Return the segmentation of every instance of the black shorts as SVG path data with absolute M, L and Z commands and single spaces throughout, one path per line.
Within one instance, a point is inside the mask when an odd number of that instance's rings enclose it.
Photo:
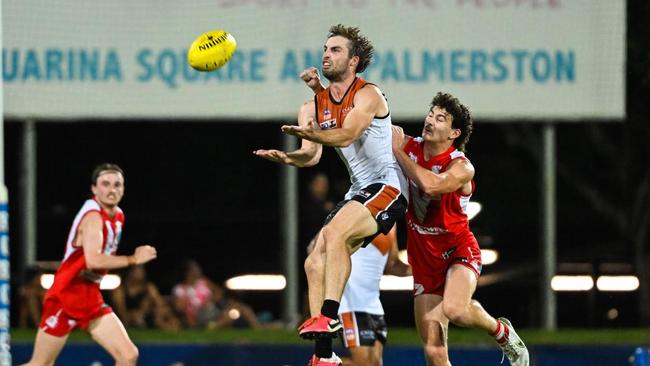
M 364 346 L 373 347 L 376 340 L 384 344 L 387 342 L 387 325 L 383 315 L 370 314 L 365 312 L 349 312 L 338 315 L 343 325 L 343 337 L 341 337 L 344 347 L 349 348 Z
M 368 209 L 375 219 L 378 225 L 378 232 L 364 239 L 363 247 L 367 246 L 379 233 L 386 234 L 390 231 L 396 222 L 403 217 L 408 205 L 406 198 L 398 189 L 388 185 L 377 183 L 368 186 L 362 189 L 350 199 L 361 203 Z M 330 212 L 326 218 L 323 226 L 327 225 L 334 217 L 338 212 L 349 200 L 343 200 Z

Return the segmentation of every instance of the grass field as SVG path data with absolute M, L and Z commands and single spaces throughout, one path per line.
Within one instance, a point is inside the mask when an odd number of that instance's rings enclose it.
M 129 330 L 129 334 L 136 343 L 238 343 L 281 344 L 300 344 L 308 342 L 300 339 L 294 330 L 263 330 L 235 329 L 225 329 L 221 330 L 185 330 L 177 332 L 167 332 L 155 330 Z M 529 329 L 518 330 L 519 334 L 529 346 L 534 345 L 615 345 L 619 344 L 640 345 L 650 345 L 650 329 L 626 328 L 619 329 L 563 329 L 553 332 Z M 493 345 L 490 337 L 478 331 L 456 328 L 452 328 L 449 333 L 449 342 L 451 346 L 474 345 Z M 398 345 L 419 345 L 419 339 L 413 328 L 393 328 L 389 329 L 389 344 Z M 26 329 L 11 329 L 12 342 L 33 342 L 36 330 Z M 85 342 L 93 341 L 84 333 L 76 331 L 70 337 L 70 341 Z

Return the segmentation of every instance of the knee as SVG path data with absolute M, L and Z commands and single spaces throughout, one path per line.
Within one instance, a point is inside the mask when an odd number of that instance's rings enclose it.
M 326 247 L 325 246 L 326 250 L 330 250 L 337 244 L 341 246 L 345 245 L 345 241 L 340 240 L 340 233 L 332 228 L 328 225 L 322 229 L 322 233 Z
M 458 325 L 462 325 L 463 323 L 464 316 L 468 308 L 463 304 L 456 303 L 452 302 L 444 302 L 443 300 L 443 305 L 442 309 L 444 314 L 447 319 L 453 323 Z

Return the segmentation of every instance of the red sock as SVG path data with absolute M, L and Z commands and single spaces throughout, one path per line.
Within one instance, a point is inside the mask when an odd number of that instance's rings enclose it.
M 489 335 L 493 336 L 498 343 L 501 344 L 505 343 L 508 339 L 509 331 L 508 327 L 506 326 L 501 322 L 497 320 L 497 326 L 494 332 Z

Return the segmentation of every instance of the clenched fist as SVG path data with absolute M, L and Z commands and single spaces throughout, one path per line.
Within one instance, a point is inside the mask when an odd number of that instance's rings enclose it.
M 136 260 L 136 264 L 143 264 L 149 262 L 157 257 L 157 253 L 156 249 L 152 246 L 148 245 L 144 245 L 142 246 L 138 246 L 135 250 L 133 255 Z
M 320 77 L 318 69 L 314 67 L 310 67 L 300 72 L 300 77 L 315 94 L 324 89 L 320 81 Z

